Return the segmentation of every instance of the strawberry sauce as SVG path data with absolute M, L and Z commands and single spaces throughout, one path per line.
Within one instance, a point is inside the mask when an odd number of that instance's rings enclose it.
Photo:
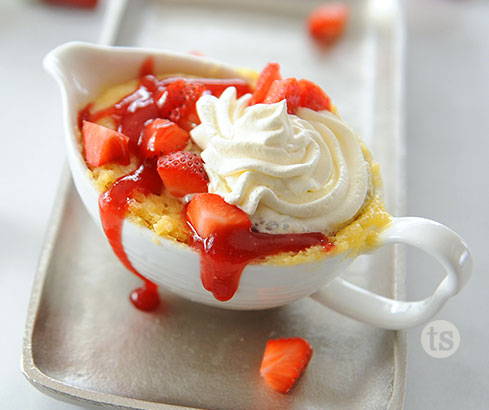
M 140 147 L 143 128 L 148 121 L 158 118 L 169 119 L 188 131 L 199 122 L 195 110 L 195 102 L 204 93 L 209 93 L 218 97 L 228 86 L 235 86 L 238 96 L 252 91 L 247 83 L 240 79 L 218 79 L 173 77 L 160 80 L 154 75 L 154 61 L 150 57 L 141 65 L 139 83 L 137 89 L 113 105 L 103 110 L 92 112 L 93 105 L 89 104 L 78 113 L 78 121 L 81 131 L 83 120 L 94 122 L 109 116 L 114 122 L 116 130 L 129 137 L 129 148 L 132 155 L 137 157 L 140 165 L 133 171 L 115 181 L 109 189 L 101 194 L 99 198 L 100 217 L 105 234 L 114 252 L 123 265 L 143 281 L 143 286 L 132 291 L 130 295 L 130 300 L 136 308 L 145 311 L 155 310 L 159 306 L 158 286 L 138 272 L 131 263 L 124 249 L 121 236 L 124 219 L 127 215 L 131 199 L 137 194 L 161 194 L 162 181 L 157 171 L 156 164 L 157 158 L 144 160 Z M 222 232 L 217 232 L 206 238 L 199 237 L 195 230 L 191 244 L 201 255 L 201 277 L 204 288 L 213 293 L 216 299 L 223 301 L 231 299 L 237 290 L 243 269 L 250 263 L 280 252 L 297 252 L 319 244 L 327 251 L 331 250 L 334 246 L 325 235 L 318 233 L 290 234 L 276 235 L 255 232 L 248 228 L 240 228 Z
M 130 298 L 131 302 L 139 309 L 145 311 L 151 311 L 156 309 L 159 304 L 159 299 L 157 289 L 157 285 L 147 279 L 138 272 L 129 260 L 122 244 L 121 238 L 123 222 L 128 210 L 130 199 L 133 198 L 135 193 L 149 194 L 150 193 L 159 194 L 163 185 L 153 162 L 146 162 L 141 165 L 133 172 L 119 179 L 105 192 L 100 195 L 99 200 L 100 215 L 103 228 L 107 238 L 115 254 L 124 265 L 128 269 L 144 281 L 144 286 L 136 289 L 131 293 Z
M 324 234 L 318 232 L 294 234 L 271 234 L 256 232 L 249 229 L 235 229 L 225 233 L 213 235 L 208 238 L 202 238 L 194 231 L 194 238 L 193 247 L 201 254 L 201 278 L 204 288 L 212 293 L 217 300 L 226 301 L 233 297 L 238 288 L 241 275 L 245 267 L 251 262 L 259 261 L 265 257 L 283 252 L 298 252 L 313 246 L 322 246 L 326 252 L 330 251 L 334 246 Z

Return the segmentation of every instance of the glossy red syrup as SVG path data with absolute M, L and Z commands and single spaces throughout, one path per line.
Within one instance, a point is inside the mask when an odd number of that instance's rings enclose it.
M 123 222 L 128 210 L 130 200 L 137 193 L 148 194 L 152 193 L 159 194 L 161 191 L 162 183 L 155 166 L 154 162 L 145 162 L 138 167 L 135 171 L 117 180 L 107 191 L 100 195 L 99 200 L 99 206 L 102 225 L 107 238 L 114 252 L 119 259 L 130 271 L 143 280 L 144 286 L 133 291 L 130 296 L 131 302 L 139 309 L 145 311 L 151 311 L 156 309 L 159 304 L 159 299 L 157 286 L 139 273 L 134 267 L 129 260 L 122 244 L 121 238 Z
M 198 250 L 201 256 L 201 278 L 204 288 L 212 293 L 217 300 L 226 301 L 233 297 L 238 288 L 241 275 L 245 267 L 251 262 L 258 261 L 268 256 L 283 252 L 297 252 L 320 244 L 327 252 L 334 248 L 334 244 L 323 234 L 318 232 L 294 234 L 271 234 L 255 232 L 248 229 L 236 229 L 222 234 L 217 233 L 206 239 L 201 238 L 195 232 L 193 247 Z
M 164 85 L 175 81 L 185 79 L 187 82 L 201 84 L 205 86 L 208 91 L 214 96 L 219 97 L 225 89 L 231 86 L 235 87 L 237 92 L 237 96 L 240 97 L 247 93 L 251 93 L 252 91 L 249 86 L 244 80 L 238 79 L 225 79 L 203 78 L 193 78 L 173 77 L 160 80 L 160 84 Z

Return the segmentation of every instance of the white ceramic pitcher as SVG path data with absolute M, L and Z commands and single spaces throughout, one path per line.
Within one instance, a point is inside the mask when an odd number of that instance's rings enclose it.
M 159 245 L 153 241 L 154 232 L 126 220 L 123 227 L 122 241 L 132 265 L 146 277 L 179 295 L 198 302 L 228 309 L 253 310 L 276 307 L 310 295 L 325 306 L 358 320 L 380 327 L 394 329 L 408 328 L 424 322 L 436 314 L 448 299 L 456 294 L 466 284 L 472 269 L 472 259 L 466 244 L 456 233 L 443 225 L 427 219 L 411 217 L 395 217 L 390 226 L 380 234 L 380 246 L 396 243 L 403 243 L 419 248 L 436 258 L 445 269 L 446 277 L 427 299 L 411 302 L 393 300 L 376 294 L 346 281 L 339 276 L 354 259 L 342 254 L 314 262 L 291 266 L 278 266 L 259 264 L 252 264 L 246 267 L 242 275 L 239 289 L 233 298 L 226 302 L 217 301 L 202 285 L 200 280 L 199 254 L 189 246 L 161 238 Z M 97 46 L 85 43 L 71 42 L 56 48 L 47 55 L 44 61 L 45 66 L 61 87 L 63 102 L 63 117 L 69 163 L 76 187 L 89 213 L 99 226 L 98 194 L 88 175 L 87 168 L 81 154 L 77 133 L 77 114 L 80 108 L 96 97 L 101 90 L 137 77 L 139 68 L 144 59 L 150 55 L 154 57 L 156 73 L 182 73 L 205 77 L 242 78 L 242 74 L 233 67 L 211 59 L 166 51 L 149 49 Z

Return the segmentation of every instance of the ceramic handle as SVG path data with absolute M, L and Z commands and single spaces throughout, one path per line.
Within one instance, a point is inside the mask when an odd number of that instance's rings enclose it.
M 427 219 L 414 217 L 400 217 L 393 219 L 392 224 L 380 235 L 381 246 L 396 243 L 406 244 L 423 250 L 438 260 L 445 270 L 446 276 L 435 290 L 433 294 L 424 300 L 410 302 L 406 301 L 399 301 L 384 297 L 362 288 L 338 277 L 311 297 L 320 303 L 342 314 L 378 327 L 389 329 L 403 329 L 415 326 L 426 322 L 438 312 L 448 299 L 457 293 L 466 283 L 470 276 L 472 269 L 472 258 L 466 244 L 460 236 L 446 226 Z

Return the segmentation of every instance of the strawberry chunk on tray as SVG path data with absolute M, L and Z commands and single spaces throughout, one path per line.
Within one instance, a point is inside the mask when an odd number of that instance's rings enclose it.
M 312 355 L 312 348 L 306 340 L 301 338 L 285 338 L 283 339 L 276 339 L 268 341 L 265 349 L 260 369 L 260 374 L 271 388 L 281 393 L 286 393 L 290 391 L 304 371 Z
M 89 166 L 96 167 L 112 162 L 116 162 L 125 165 L 129 164 L 130 160 L 129 149 L 129 138 L 123 134 L 95 123 L 84 120 L 82 126 L 82 136 L 85 158 Z
M 157 118 L 156 119 L 147 121 L 141 134 L 138 145 L 141 153 L 144 158 L 149 158 L 157 156 L 169 154 L 169 153 L 182 150 L 186 147 L 190 138 L 189 133 L 173 122 L 165 119 Z
M 276 63 L 268 63 L 266 67 L 262 71 L 257 81 L 256 86 L 250 101 L 250 105 L 261 103 L 264 101 L 272 84 L 277 80 L 281 80 L 280 65 Z
M 313 10 L 308 19 L 308 27 L 310 35 L 315 39 L 327 43 L 332 43 L 338 39 L 342 34 L 345 28 L 348 17 L 348 6 L 342 3 L 328 3 L 330 4 L 325 4 Z
M 182 197 L 188 194 L 207 192 L 208 177 L 204 168 L 204 164 L 200 156 L 188 151 L 178 151 L 159 157 L 157 164 L 157 169 L 160 176 L 167 191 L 171 194 L 177 197 Z
M 186 215 L 188 221 L 198 235 L 204 239 L 216 234 L 227 233 L 234 230 L 251 230 L 251 222 L 247 214 L 236 206 L 229 204 L 219 195 L 210 193 L 199 194 L 194 196 L 187 206 Z

